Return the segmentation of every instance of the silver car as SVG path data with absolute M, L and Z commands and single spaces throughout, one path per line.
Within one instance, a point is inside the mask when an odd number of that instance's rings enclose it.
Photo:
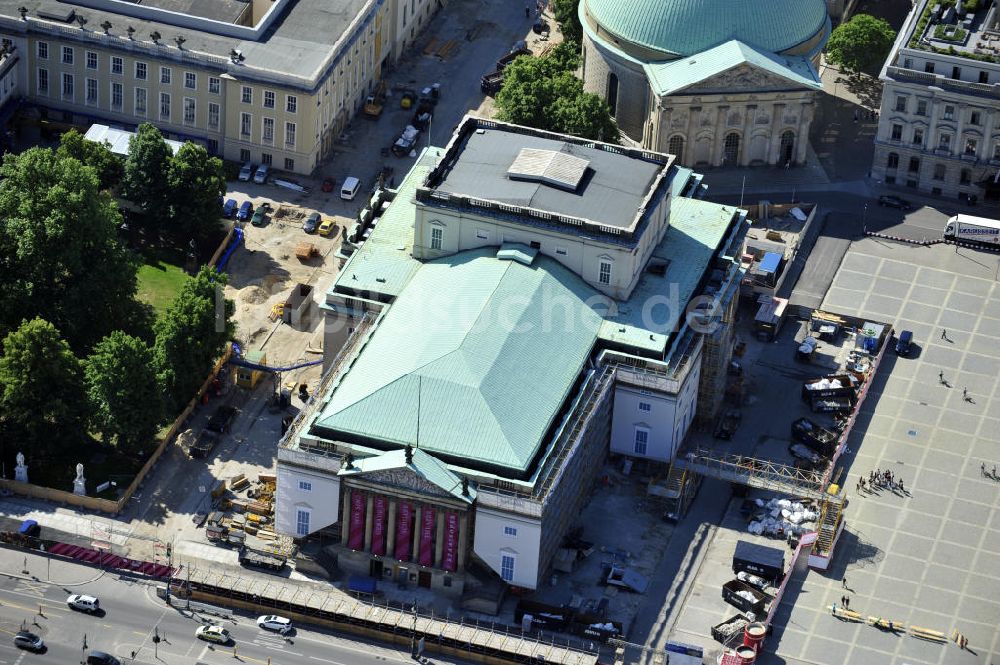
M 14 639 L 14 644 L 19 648 L 34 651 L 41 651 L 45 646 L 43 640 L 37 635 L 26 630 L 22 630 L 15 634 Z

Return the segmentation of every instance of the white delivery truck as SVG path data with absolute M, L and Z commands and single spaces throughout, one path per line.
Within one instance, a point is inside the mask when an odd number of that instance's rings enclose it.
M 1000 221 L 981 217 L 959 214 L 948 219 L 943 235 L 946 240 L 962 240 L 994 245 L 1000 245 Z

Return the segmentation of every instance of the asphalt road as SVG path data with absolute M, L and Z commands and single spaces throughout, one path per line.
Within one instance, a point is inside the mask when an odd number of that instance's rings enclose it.
M 152 665 L 231 665 L 236 662 L 264 665 L 322 664 L 336 665 L 412 663 L 408 652 L 389 645 L 354 641 L 327 631 L 298 627 L 288 639 L 257 627 L 254 615 L 234 614 L 232 619 L 195 615 L 169 607 L 155 596 L 155 587 L 151 584 L 127 581 L 106 574 L 99 579 L 67 587 L 37 581 L 0 577 L 0 665 L 67 664 L 80 663 L 84 638 L 89 648 L 113 653 L 126 665 L 133 663 Z M 228 629 L 236 642 L 225 647 L 212 645 L 194 638 L 195 629 L 204 623 L 219 623 Z M 89 615 L 70 610 L 64 601 L 71 592 L 99 596 L 103 615 Z M 13 647 L 13 635 L 24 626 L 41 636 L 48 649 L 36 655 Z M 79 565 L 81 579 L 96 577 L 100 571 Z M 433 663 L 462 663 L 433 657 Z M 160 644 L 154 644 L 154 635 L 161 636 Z

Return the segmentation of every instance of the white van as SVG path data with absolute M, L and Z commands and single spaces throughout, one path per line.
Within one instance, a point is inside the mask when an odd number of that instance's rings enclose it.
M 342 185 L 340 196 L 343 200 L 353 200 L 359 191 L 361 183 L 358 178 L 351 176 L 345 179 Z

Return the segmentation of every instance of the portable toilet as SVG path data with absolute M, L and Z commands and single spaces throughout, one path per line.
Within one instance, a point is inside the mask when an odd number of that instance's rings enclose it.
M 238 367 L 236 374 L 236 382 L 237 386 L 251 389 L 255 388 L 265 372 L 261 370 L 253 369 L 246 367 Z M 266 364 L 266 354 L 262 351 L 259 350 L 255 351 L 247 351 L 244 356 L 246 362 L 262 365 Z

